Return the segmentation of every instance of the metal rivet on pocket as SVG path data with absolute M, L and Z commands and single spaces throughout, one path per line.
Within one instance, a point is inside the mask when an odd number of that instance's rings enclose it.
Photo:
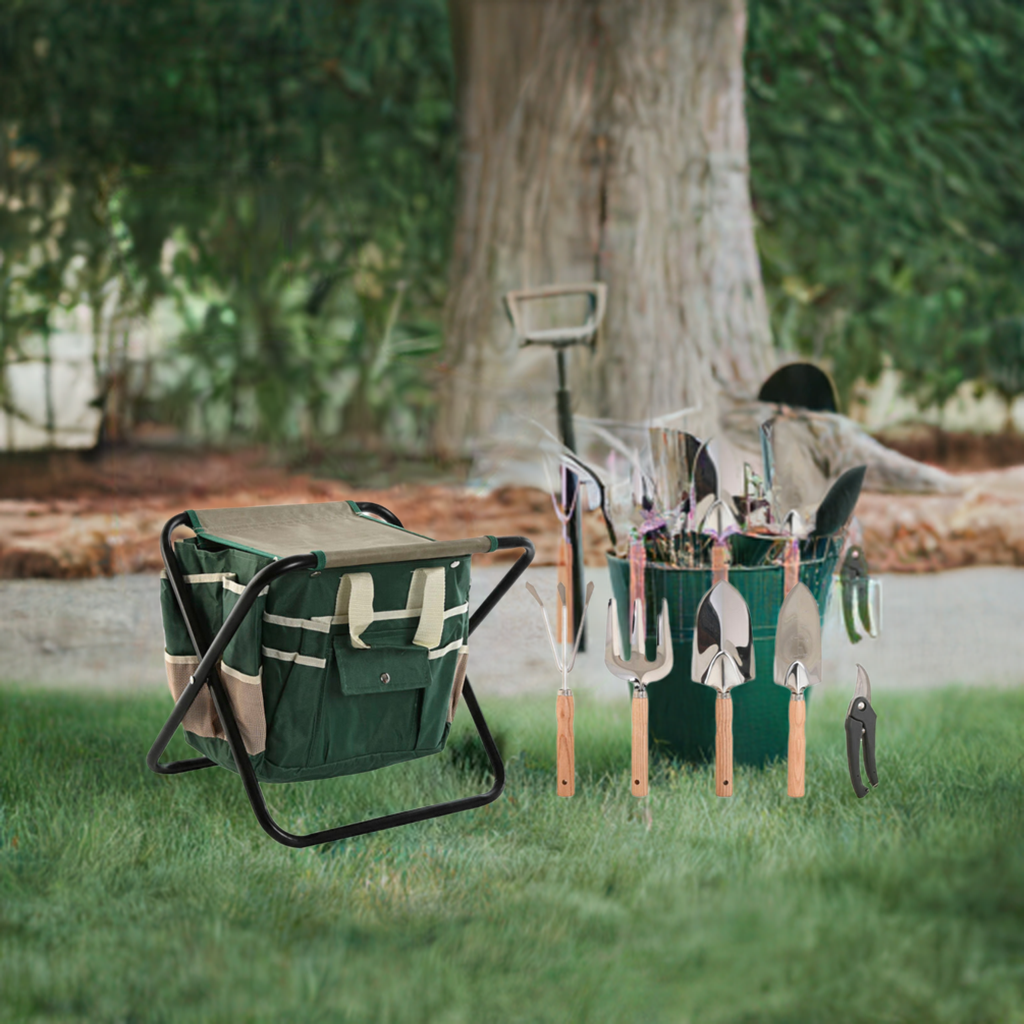
M 388 684 L 390 681 L 390 676 L 387 672 L 381 673 L 380 679 L 383 684 Z
M 460 561 L 456 561 L 452 562 L 450 567 L 452 568 L 456 568 L 457 567 L 461 564 Z

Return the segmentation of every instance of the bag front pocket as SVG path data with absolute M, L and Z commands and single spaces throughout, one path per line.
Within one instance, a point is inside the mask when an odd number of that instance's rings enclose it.
M 360 650 L 352 648 L 347 637 L 334 637 L 334 671 L 328 679 L 322 715 L 323 761 L 328 764 L 368 755 L 412 752 L 417 746 L 425 694 L 432 680 L 427 650 L 421 648 L 376 646 Z

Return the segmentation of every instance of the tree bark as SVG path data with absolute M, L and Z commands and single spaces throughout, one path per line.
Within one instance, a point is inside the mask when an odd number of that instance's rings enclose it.
M 475 438 L 510 432 L 509 414 L 546 415 L 552 404 L 554 359 L 547 349 L 518 350 L 500 304 L 506 290 L 556 283 L 604 280 L 609 288 L 608 315 L 595 351 L 575 350 L 571 375 L 579 411 L 636 422 L 691 406 L 699 407 L 686 426 L 705 437 L 717 431 L 721 391 L 752 395 L 772 364 L 770 330 L 755 246 L 749 194 L 742 58 L 746 17 L 743 0 L 450 0 L 461 134 L 460 189 L 447 320 L 447 343 L 438 444 L 445 454 L 463 453 Z
M 769 420 L 783 415 L 788 422 L 788 440 L 799 452 L 799 458 L 791 459 L 790 471 L 797 471 L 797 462 L 814 467 L 818 475 L 820 495 L 842 472 L 860 465 L 868 466 L 863 490 L 888 493 L 955 494 L 967 490 L 965 479 L 954 476 L 937 467 L 909 458 L 883 445 L 868 434 L 854 421 L 840 414 L 788 408 L 756 401 L 738 401 L 723 409 L 721 417 L 722 436 L 739 451 L 739 465 L 746 460 L 763 472 L 759 426 Z

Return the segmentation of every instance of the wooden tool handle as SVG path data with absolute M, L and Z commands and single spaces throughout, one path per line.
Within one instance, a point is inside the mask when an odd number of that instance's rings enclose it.
M 784 556 L 784 595 L 788 595 L 800 580 L 800 552 L 799 543 L 791 542 L 787 544 Z
M 805 754 L 806 748 L 805 735 L 806 703 L 805 699 L 791 699 L 789 705 L 788 773 L 788 796 L 793 797 L 803 797 L 805 793 Z
M 557 748 L 557 795 L 569 798 L 574 795 L 575 785 L 573 721 L 574 717 L 574 699 L 572 695 L 559 693 L 557 697 L 557 719 L 558 725 Z
M 723 580 L 728 580 L 728 573 L 729 569 L 728 558 L 729 550 L 727 544 L 721 544 L 716 541 L 712 548 L 712 571 L 713 575 L 712 586 Z
M 648 699 L 645 695 L 635 695 L 631 701 L 632 711 L 632 796 L 643 797 L 648 794 L 649 784 L 648 751 Z
M 728 797 L 732 795 L 733 787 L 733 777 L 732 700 L 730 696 L 719 694 L 716 700 L 716 727 L 715 772 L 716 795 L 720 797 Z

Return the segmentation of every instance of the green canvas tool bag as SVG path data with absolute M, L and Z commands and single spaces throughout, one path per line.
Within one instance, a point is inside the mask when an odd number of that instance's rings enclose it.
M 656 634 L 655 612 L 666 598 L 669 606 L 675 667 L 667 677 L 648 686 L 650 748 L 697 764 L 715 759 L 715 691 L 690 679 L 694 623 L 698 604 L 713 582 L 711 569 L 679 568 L 647 563 L 645 575 L 648 657 L 653 657 Z M 789 691 L 773 682 L 775 630 L 784 595 L 784 568 L 780 565 L 744 565 L 765 558 L 770 543 L 741 535 L 730 538 L 733 556 L 728 580 L 741 593 L 750 608 L 756 677 L 732 690 L 734 762 L 760 766 L 787 756 Z M 801 558 L 800 577 L 815 598 L 823 616 L 840 545 L 834 538 L 809 543 Z M 629 561 L 608 555 L 611 584 L 619 612 L 621 637 L 628 639 Z
M 282 576 L 263 589 L 225 649 L 218 667 L 256 777 L 265 783 L 310 780 L 361 772 L 438 752 L 444 747 L 465 676 L 468 653 L 470 555 L 316 568 Z M 209 637 L 216 635 L 248 582 L 276 556 L 232 540 L 223 523 L 193 521 L 198 535 L 178 542 L 174 549 L 197 616 Z M 165 571 L 161 586 L 168 683 L 177 700 L 200 663 Z M 234 760 L 208 686 L 200 692 L 182 721 L 189 744 L 216 763 L 234 770 Z

